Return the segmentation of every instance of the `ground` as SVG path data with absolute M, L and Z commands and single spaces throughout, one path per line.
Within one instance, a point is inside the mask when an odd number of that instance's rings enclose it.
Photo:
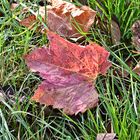
M 131 69 L 139 62 L 139 53 L 135 53 L 136 49 L 132 42 L 132 36 L 131 27 L 136 20 L 140 19 L 140 9 L 139 11 L 140 4 L 139 0 L 94 0 L 88 0 L 88 6 L 98 11 L 97 16 L 100 20 L 100 24 L 92 26 L 90 37 L 91 40 L 105 47 L 110 52 L 110 56 L 109 60 L 112 62 L 112 66 L 107 72 L 106 76 L 99 76 L 96 82 L 96 88 L 99 94 L 99 104 L 96 108 L 89 110 L 83 114 L 79 114 L 76 116 L 69 116 L 58 110 L 54 110 L 50 107 L 43 106 L 31 101 L 30 99 L 38 85 L 40 84 L 41 80 L 35 73 L 30 72 L 25 63 L 23 56 L 38 47 L 40 47 L 48 42 L 46 35 L 41 34 L 34 29 L 30 30 L 20 25 L 17 19 L 22 19 L 26 16 L 24 14 L 20 14 L 20 10 L 23 5 L 29 7 L 33 11 L 38 9 L 32 4 L 39 4 L 37 0 L 31 2 L 22 0 L 20 2 L 21 6 L 11 13 L 10 4 L 7 0 L 0 0 L 0 10 L 1 14 L 0 21 L 0 82 L 1 86 L 5 92 L 7 99 L 0 101 L 0 139 L 5 140 L 50 140 L 56 139 L 67 140 L 94 140 L 99 133 L 115 132 L 119 140 L 140 140 L 140 96 L 139 92 L 140 86 L 140 77 Z M 121 34 L 119 42 L 115 43 L 112 40 L 112 36 L 110 32 L 110 27 L 113 19 L 118 24 Z M 73 2 L 78 5 L 78 0 Z

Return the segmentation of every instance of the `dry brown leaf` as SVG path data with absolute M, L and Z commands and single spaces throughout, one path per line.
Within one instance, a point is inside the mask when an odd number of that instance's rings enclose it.
M 63 2 L 63 4 L 59 4 L 55 6 L 50 7 L 48 10 L 48 27 L 51 31 L 55 31 L 59 33 L 61 35 L 67 37 L 79 37 L 80 35 L 77 29 L 80 28 L 82 31 L 87 33 L 89 30 L 89 29 L 93 23 L 95 18 L 96 12 L 90 8 L 86 6 L 83 6 L 79 8 L 72 4 L 67 2 Z M 78 27 L 77 25 L 78 23 Z M 43 17 L 44 19 L 44 16 Z
M 48 10 L 45 13 L 45 7 L 41 7 L 39 8 L 39 12 L 36 13 L 36 15 L 40 14 L 44 21 L 47 21 L 47 25 L 49 29 L 50 30 L 56 32 L 62 36 L 67 37 L 79 37 L 81 36 L 78 30 L 79 30 L 86 33 L 88 32 L 91 26 L 94 22 L 95 17 L 96 13 L 95 11 L 88 7 L 87 6 L 77 7 L 74 4 L 67 2 L 59 0 L 60 1 L 52 1 L 52 6 L 48 5 L 46 9 Z M 29 22 L 33 19 L 30 19 L 31 17 L 27 18 L 26 19 L 26 22 L 31 23 Z M 20 22 L 24 23 L 25 21 L 22 22 L 22 21 Z M 31 26 L 32 22 L 30 25 L 27 26 Z M 27 24 L 25 23 L 25 26 L 26 26 Z M 27 20 L 27 19 L 30 20 L 28 21 Z M 44 19 L 47 18 L 46 20 Z
M 119 25 L 117 23 L 117 21 L 116 23 L 113 19 L 111 22 L 111 36 L 113 44 L 119 43 L 120 42 L 121 34 Z

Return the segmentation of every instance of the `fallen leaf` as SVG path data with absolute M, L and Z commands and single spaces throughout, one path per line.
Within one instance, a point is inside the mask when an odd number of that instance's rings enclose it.
M 108 60 L 109 53 L 103 48 L 96 44 L 92 44 L 87 46 L 79 46 L 75 44 L 69 42 L 54 33 L 49 31 L 48 36 L 50 43 L 50 47 L 48 48 L 43 47 L 35 50 L 28 55 L 25 56 L 25 59 L 28 66 L 33 72 L 39 72 L 39 74 L 44 80 L 35 93 L 32 99 L 43 104 L 51 105 L 55 108 L 63 108 L 64 112 L 71 115 L 86 111 L 87 109 L 92 108 L 97 105 L 98 101 L 98 96 L 97 92 L 91 82 L 91 80 L 95 81 L 99 73 L 100 74 L 105 74 L 107 69 L 112 65 Z
M 119 43 L 121 38 L 121 34 L 119 25 L 118 24 L 115 20 L 111 20 L 111 37 L 113 44 Z
M 49 29 L 50 30 L 56 32 L 62 36 L 67 37 L 79 37 L 81 36 L 78 30 L 79 30 L 86 33 L 88 32 L 91 26 L 94 22 L 96 12 L 87 6 L 77 7 L 73 4 L 65 1 L 59 0 L 57 1 L 53 0 L 52 2 L 52 6 L 49 5 L 46 7 L 47 11 L 45 11 L 45 7 L 39 7 L 39 11 L 35 14 L 37 15 L 40 14 L 44 21 L 47 17 L 47 25 Z M 32 21 L 31 17 L 25 19 L 29 24 L 28 23 L 28 27 L 31 26 L 32 23 L 29 22 Z M 22 25 L 27 27 L 25 21 L 20 21 L 24 24 L 21 24 Z
M 98 133 L 96 140 L 118 140 L 114 137 L 116 137 L 116 134 L 114 133 L 100 133 L 99 135 Z
M 91 26 L 94 22 L 95 17 L 96 13 L 95 11 L 88 7 L 87 6 L 77 7 L 73 4 L 66 2 L 63 1 L 63 3 L 53 6 L 48 9 L 48 28 L 52 31 L 57 31 L 58 33 L 59 34 L 66 37 L 77 37 L 82 36 L 79 33 L 78 28 L 84 32 L 88 32 Z M 43 17 L 44 19 L 44 16 Z
M 137 21 L 133 24 L 131 29 L 133 34 L 132 41 L 132 42 L 135 47 L 137 51 L 140 51 L 140 20 Z

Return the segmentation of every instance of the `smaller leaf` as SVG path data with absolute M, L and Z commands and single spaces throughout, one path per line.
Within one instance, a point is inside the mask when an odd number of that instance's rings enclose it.
M 87 33 L 94 22 L 96 12 L 89 7 L 88 6 L 84 6 L 78 7 L 73 4 L 72 3 L 60 0 L 57 1 L 55 0 L 52 1 L 52 6 L 48 5 L 46 8 L 40 6 L 38 12 L 36 12 L 36 15 L 41 15 L 42 19 L 46 21 L 47 21 L 47 25 L 48 29 L 54 32 L 56 32 L 62 36 L 70 38 L 73 37 L 79 37 L 82 35 L 78 32 L 82 32 Z M 20 23 L 22 25 L 26 27 L 30 27 L 34 23 L 36 19 L 34 15 L 32 15 L 27 18 L 23 19 Z M 47 10 L 47 11 L 44 10 L 48 9 Z M 45 28 L 44 30 L 46 30 Z
M 119 43 L 120 41 L 121 35 L 120 28 L 118 24 L 115 20 L 111 20 L 111 35 L 113 44 Z
M 88 7 L 87 6 L 77 7 L 74 4 L 63 1 L 63 2 L 58 3 L 53 6 L 48 8 L 48 27 L 51 31 L 55 31 L 56 32 L 62 36 L 69 37 L 77 37 L 81 36 L 78 30 L 80 30 L 87 33 L 89 30 L 91 26 L 94 22 L 95 17 L 96 13 L 95 11 Z M 44 17 L 46 16 L 42 15 L 43 18 L 46 18 Z

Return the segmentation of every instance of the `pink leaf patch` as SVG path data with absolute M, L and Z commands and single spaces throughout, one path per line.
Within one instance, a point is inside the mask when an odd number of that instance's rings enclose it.
M 36 89 L 35 95 L 31 98 L 34 100 L 43 104 L 50 105 L 51 105 L 55 108 L 62 109 L 63 107 L 63 111 L 68 114 L 73 115 L 71 114 L 76 114 L 80 112 L 85 112 L 87 109 L 92 108 L 96 106 L 98 102 L 98 95 L 96 90 L 92 84 L 87 82 L 81 81 L 80 80 L 77 84 L 67 85 L 69 84 L 64 85 L 60 85 L 52 84 L 45 80 L 44 80 L 37 90 Z

